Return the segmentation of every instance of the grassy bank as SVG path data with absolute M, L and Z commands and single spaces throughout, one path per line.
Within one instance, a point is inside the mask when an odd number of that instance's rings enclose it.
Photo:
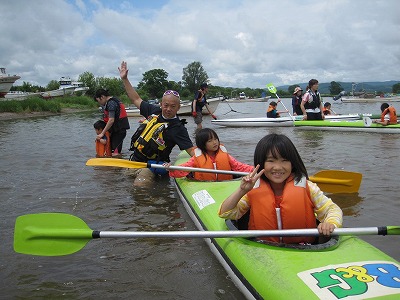
M 8 100 L 0 101 L 0 113 L 5 113 L 7 112 L 14 113 L 46 112 L 59 113 L 65 108 L 72 109 L 89 109 L 98 107 L 98 103 L 94 102 L 92 98 L 85 96 L 72 96 L 70 97 L 62 97 L 54 98 L 49 100 L 45 100 L 39 97 L 35 97 L 29 98 L 25 100 Z

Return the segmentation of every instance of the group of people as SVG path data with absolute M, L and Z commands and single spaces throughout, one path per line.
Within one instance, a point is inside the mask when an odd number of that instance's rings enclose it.
M 187 130 L 185 126 L 185 120 L 181 120 L 177 115 L 180 107 L 180 96 L 178 92 L 173 90 L 169 90 L 165 91 L 162 97 L 160 105 L 151 104 L 145 101 L 143 101 L 128 79 L 128 70 L 126 62 L 122 62 L 118 69 L 127 94 L 132 103 L 140 110 L 140 113 L 145 119 L 133 135 L 131 139 L 130 150 L 134 152 L 130 155 L 130 160 L 135 161 L 161 164 L 170 162 L 170 154 L 173 148 L 177 145 L 180 150 L 185 150 L 189 155 L 193 156 L 194 147 Z M 111 156 L 120 156 L 122 149 L 123 141 L 126 136 L 126 130 L 129 129 L 129 123 L 124 105 L 116 98 L 108 94 L 108 90 L 100 89 L 96 93 L 94 99 L 103 107 L 104 113 L 103 120 L 97 121 L 94 125 L 96 133 L 96 152 L 98 157 Z M 216 118 L 209 106 L 206 99 L 206 95 L 208 91 L 208 84 L 204 82 L 196 93 L 192 105 L 192 115 L 197 126 L 197 131 L 202 129 L 202 125 L 203 117 L 202 113 L 204 106 L 215 120 Z M 138 184 L 151 180 L 155 175 L 161 175 L 168 172 L 158 169 L 138 169 L 136 173 L 135 183 Z
M 249 210 L 250 216 L 248 229 L 262 229 L 317 228 L 321 234 L 329 236 L 335 228 L 342 226 L 342 211 L 331 199 L 324 195 L 317 185 L 309 180 L 307 171 L 297 149 L 287 136 L 279 134 L 270 134 L 259 140 L 254 153 L 254 165 L 243 164 L 230 155 L 215 131 L 209 128 L 202 128 L 199 113 L 201 102 L 206 105 L 205 97 L 207 86 L 203 85 L 197 94 L 193 103 L 193 115 L 198 128 L 195 139 L 196 147 L 192 142 L 184 123 L 177 115 L 180 107 L 180 97 L 178 92 L 168 89 L 163 95 L 160 106 L 151 104 L 142 100 L 129 81 L 127 63 L 122 61 L 119 71 L 128 97 L 146 119 L 133 136 L 131 142 L 132 153 L 130 160 L 164 165 L 163 174 L 157 173 L 160 169 L 144 168 L 137 171 L 134 184 L 141 185 L 156 175 L 168 175 L 172 177 L 192 176 L 196 180 L 208 180 L 217 181 L 233 179 L 231 175 L 195 172 L 169 171 L 171 150 L 176 146 L 185 151 L 192 157 L 183 166 L 245 172 L 249 174 L 243 177 L 239 188 L 226 198 L 220 207 L 219 214 L 221 218 L 239 219 Z M 106 118 L 102 124 L 95 123 L 97 139 L 104 146 L 110 138 L 111 155 L 118 155 L 121 151 L 120 147 L 130 123 L 125 122 L 126 112 L 120 102 L 103 90 L 96 93 L 95 100 L 105 106 Z M 310 243 L 312 239 L 305 237 L 279 239 L 269 239 L 275 242 L 298 243 Z M 316 217 L 320 224 L 316 226 Z M 107 135 L 111 128 L 111 136 Z
M 324 103 L 320 94 L 318 91 L 319 82 L 315 79 L 311 79 L 309 82 L 304 95 L 302 93 L 303 90 L 299 87 L 295 88 L 293 93 L 292 102 L 293 115 L 303 115 L 303 120 L 323 120 L 325 115 L 329 115 L 332 114 L 331 105 L 329 102 Z M 278 118 L 283 113 L 288 113 L 288 110 L 281 111 L 277 111 L 277 102 L 271 101 L 267 110 L 267 117 L 272 118 Z
M 326 115 L 331 115 L 335 114 L 331 107 L 331 102 L 323 102 L 320 94 L 318 91 L 319 82 L 315 79 L 311 79 L 309 82 L 304 95 L 301 94 L 303 90 L 299 87 L 295 88 L 292 99 L 293 115 L 303 115 L 303 120 L 323 120 Z M 387 103 L 383 103 L 381 106 L 381 118 L 377 120 L 373 120 L 373 122 L 378 124 L 385 125 L 397 124 L 397 114 L 395 108 Z M 271 102 L 270 107 L 273 103 L 276 107 L 276 102 Z
M 97 156 L 103 157 L 104 156 L 119 156 L 122 151 L 123 142 L 126 136 L 127 132 L 126 132 L 130 127 L 125 107 L 119 99 L 110 95 L 106 89 L 98 89 L 95 94 L 95 99 L 103 108 L 103 120 L 96 121 L 94 124 L 94 128 L 96 132 L 96 150 Z
M 104 89 L 98 89 L 95 94 L 94 100 L 102 106 L 104 111 L 103 120 L 94 122 L 94 126 L 96 133 L 96 152 L 98 157 L 109 156 L 120 156 L 124 139 L 126 136 L 126 130 L 130 128 L 125 108 L 122 102 L 115 97 L 109 95 L 108 91 Z M 126 62 L 122 62 L 121 67 L 119 68 L 121 79 L 122 79 L 127 93 L 133 104 L 142 111 L 139 112 L 146 118 L 145 124 L 147 124 L 149 116 L 154 115 L 158 115 L 162 112 L 161 116 L 169 122 L 163 122 L 166 125 L 168 123 L 169 131 L 180 132 L 179 127 L 180 121 L 176 114 L 180 107 L 180 97 L 178 92 L 170 90 L 165 92 L 160 106 L 150 105 L 145 104 L 141 107 L 143 101 L 131 85 L 127 77 L 128 72 Z M 206 108 L 209 114 L 215 119 L 218 119 L 213 113 L 207 102 L 206 95 L 208 92 L 208 83 L 203 83 L 195 94 L 194 100 L 192 102 L 192 115 L 198 131 L 202 128 L 203 114 L 203 108 Z M 141 149 L 138 151 L 134 151 L 133 155 L 135 159 L 144 160 L 139 156 L 150 147 L 162 149 L 162 145 L 155 146 L 151 145 L 146 146 L 132 140 L 131 149 L 136 148 Z M 186 135 L 183 140 L 179 134 L 175 139 L 176 144 L 185 147 L 190 148 Z M 157 123 L 163 123 L 159 119 Z M 152 123 L 157 122 L 153 119 Z

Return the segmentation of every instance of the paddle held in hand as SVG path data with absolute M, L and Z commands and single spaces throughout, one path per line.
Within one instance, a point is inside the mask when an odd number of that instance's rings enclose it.
M 29 214 L 20 216 L 16 219 L 14 235 L 14 249 L 17 253 L 45 256 L 56 256 L 72 254 L 82 249 L 91 239 L 100 238 L 217 238 L 253 237 L 302 236 L 320 236 L 317 229 L 266 230 L 219 231 L 149 231 L 145 232 L 123 231 L 99 231 L 93 230 L 81 219 L 72 215 L 61 213 L 41 213 L 37 214 Z M 331 234 L 335 236 L 346 235 L 400 235 L 400 226 L 385 226 L 383 227 L 347 228 L 338 228 Z
M 270 83 L 266 85 L 268 90 L 272 93 L 275 94 L 278 100 L 278 104 L 280 102 L 288 113 L 290 117 L 294 120 L 296 119 L 291 115 L 289 111 L 285 105 L 281 100 L 277 93 L 277 90 L 275 86 L 271 83 Z

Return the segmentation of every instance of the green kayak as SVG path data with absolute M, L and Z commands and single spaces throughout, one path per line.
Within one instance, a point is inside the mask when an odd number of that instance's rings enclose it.
M 310 130 L 321 130 L 344 131 L 359 131 L 363 132 L 386 133 L 394 133 L 392 134 L 400 133 L 400 124 L 384 126 L 380 124 L 372 123 L 371 119 L 367 118 L 364 120 L 342 120 L 338 121 L 332 120 L 307 120 L 295 121 L 294 124 L 296 128 Z
M 400 299 L 400 264 L 396 260 L 364 241 L 355 236 L 347 235 L 332 238 L 324 244 L 312 245 L 277 245 L 261 243 L 252 239 L 240 237 L 206 238 L 205 240 L 236 285 L 248 299 L 376 299 Z M 239 186 L 240 180 L 217 182 L 202 182 L 190 180 L 186 178 L 175 178 L 175 184 L 179 195 L 185 207 L 199 230 L 212 231 L 220 231 L 237 230 L 233 223 L 219 218 L 217 214 L 221 203 L 229 195 Z M 181 153 L 178 157 L 176 164 L 180 164 L 186 161 L 189 156 L 185 153 Z

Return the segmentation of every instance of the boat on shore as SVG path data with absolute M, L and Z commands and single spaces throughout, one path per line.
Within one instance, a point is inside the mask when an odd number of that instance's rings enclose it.
M 3 98 L 10 90 L 16 80 L 20 79 L 20 76 L 16 75 L 11 75 L 6 73 L 6 68 L 2 67 L 0 69 L 0 98 Z
M 181 106 L 178 112 L 178 115 L 191 115 L 192 113 L 192 101 L 186 101 L 182 100 L 181 102 Z M 207 101 L 212 112 L 215 112 L 217 108 L 219 103 L 224 100 L 223 96 L 219 96 L 221 97 L 207 99 Z M 126 107 L 126 110 L 128 117 L 140 117 L 140 111 L 138 108 L 134 107 Z M 207 116 L 208 112 L 207 109 L 203 109 L 203 114 Z
M 225 269 L 230 277 L 247 299 L 322 299 L 326 300 L 335 299 L 364 299 L 371 298 L 398 299 L 400 295 L 400 284 L 398 280 L 400 264 L 396 260 L 356 236 L 348 235 L 347 236 L 333 237 L 325 243 L 313 245 L 296 245 L 261 243 L 253 239 L 241 237 L 205 238 L 206 243 Z M 233 180 L 217 182 L 203 182 L 191 180 L 184 178 L 175 178 L 174 182 L 179 196 L 189 215 L 199 230 L 204 231 L 236 231 L 237 228 L 233 222 L 224 220 L 218 217 L 218 210 L 223 200 L 239 187 L 241 180 Z M 178 157 L 176 165 L 183 163 L 190 157 L 182 152 Z
M 7 100 L 25 100 L 29 97 L 40 96 L 41 93 L 26 92 L 18 91 L 10 91 L 5 95 L 4 99 Z
M 84 95 L 89 88 L 90 87 L 85 87 L 83 83 L 82 82 L 72 81 L 70 77 L 61 77 L 59 81 L 60 85 L 60 87 L 56 90 L 47 91 L 43 92 L 40 94 L 42 98 L 47 99 L 53 98 L 56 97 L 66 96 L 76 94 Z
M 221 119 L 213 120 L 212 119 L 211 123 L 219 126 L 232 127 L 286 127 L 295 126 L 295 122 L 302 120 L 303 116 L 299 115 L 299 116 L 273 118 L 264 117 L 252 118 Z M 348 114 L 346 115 L 329 115 L 325 116 L 326 119 L 331 120 L 355 120 L 360 119 L 360 114 Z
M 400 96 L 382 97 L 365 98 L 363 97 L 353 96 L 343 97 L 342 95 L 341 100 L 344 103 L 365 103 L 388 102 L 386 103 L 395 102 L 400 102 Z
M 60 97 L 65 96 L 72 95 L 75 89 L 75 87 L 70 87 L 66 88 L 60 88 L 56 90 L 46 91 L 41 93 L 40 96 L 45 99 L 50 99 L 56 97 Z

